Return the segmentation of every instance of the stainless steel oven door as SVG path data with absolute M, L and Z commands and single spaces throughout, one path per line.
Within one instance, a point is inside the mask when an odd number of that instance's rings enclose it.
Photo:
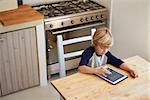
M 87 36 L 91 35 L 91 28 L 98 27 L 100 27 L 106 25 L 106 23 L 104 22 L 100 23 L 95 23 L 83 26 L 84 25 L 68 29 L 63 30 L 51 31 L 46 31 L 47 37 L 47 43 L 48 59 L 48 63 L 49 65 L 53 64 L 58 63 L 58 59 L 57 46 L 57 40 L 56 35 L 61 33 L 63 37 L 64 40 L 67 40 L 75 38 Z M 84 41 L 82 42 L 76 43 L 64 46 L 64 52 L 67 53 L 76 51 L 81 50 L 83 50 L 92 44 L 91 43 L 90 41 Z M 71 59 L 73 58 L 68 58 Z M 68 60 L 67 58 L 66 60 Z
M 98 27 L 106 26 L 106 21 L 102 21 L 104 22 L 99 22 L 90 24 L 82 25 L 75 27 L 69 28 L 71 27 L 67 28 L 66 28 L 62 30 L 58 29 L 59 30 L 51 30 L 46 32 L 47 34 L 47 42 L 48 58 L 48 65 L 56 64 L 56 63 L 60 62 L 60 56 L 63 55 L 59 53 L 58 42 L 60 40 L 56 40 L 59 39 L 58 36 L 58 35 L 62 35 L 63 39 L 64 40 L 61 42 L 68 41 L 72 42 L 71 41 L 73 42 L 71 43 L 67 43 L 70 45 L 65 45 L 63 46 L 63 50 L 61 49 L 66 55 L 66 53 L 70 53 L 78 51 L 81 51 L 85 49 L 92 44 L 91 43 L 89 36 L 91 37 L 91 29 Z M 73 59 L 81 56 L 76 55 L 78 56 L 65 57 L 66 62 L 67 61 L 71 59 Z M 77 41 L 79 42 L 76 42 Z M 60 66 L 61 68 L 61 65 Z

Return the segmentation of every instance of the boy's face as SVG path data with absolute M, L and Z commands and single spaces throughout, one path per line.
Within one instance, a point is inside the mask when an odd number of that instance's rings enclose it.
M 98 45 L 94 45 L 95 51 L 97 55 L 102 55 L 106 53 L 107 53 L 110 48 L 108 47 L 106 47 L 102 45 L 96 44 Z

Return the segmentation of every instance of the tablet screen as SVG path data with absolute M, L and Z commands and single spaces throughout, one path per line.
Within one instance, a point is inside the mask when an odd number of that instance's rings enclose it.
M 106 70 L 108 70 L 112 73 L 110 74 L 105 74 L 106 76 L 98 74 L 96 74 L 96 75 L 105 80 L 112 84 L 116 84 L 123 80 L 127 78 L 127 76 L 119 72 L 118 72 L 107 66 L 104 67 L 108 69 Z
M 107 77 L 103 76 L 106 78 L 112 81 L 112 82 L 116 81 L 116 80 L 121 78 L 122 76 L 123 78 L 123 75 L 109 68 L 106 69 L 108 70 L 112 73 L 111 74 L 107 74 L 106 73 Z

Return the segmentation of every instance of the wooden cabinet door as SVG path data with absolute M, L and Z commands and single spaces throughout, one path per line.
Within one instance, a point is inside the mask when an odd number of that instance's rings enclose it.
M 0 97 L 2 95 L 1 92 L 2 92 L 1 89 L 1 71 L 2 69 L 1 62 L 2 64 L 1 59 L 1 43 L 2 39 L 1 38 L 1 33 L 0 36 Z
M 0 97 L 1 95 L 1 86 L 0 88 Z
M 38 60 L 37 46 L 36 37 L 36 32 L 34 27 L 32 28 L 24 29 L 6 33 L 2 34 L 0 34 L 2 40 L 0 46 L 0 60 L 1 76 L 1 83 L 2 95 L 4 95 L 24 89 L 38 85 L 39 85 L 39 79 Z
M 0 97 L 1 95 L 1 91 L 2 93 L 1 88 L 1 74 L 2 76 L 1 72 L 2 68 L 1 63 L 2 65 L 1 58 L 1 40 L 2 42 L 1 33 L 0 35 Z

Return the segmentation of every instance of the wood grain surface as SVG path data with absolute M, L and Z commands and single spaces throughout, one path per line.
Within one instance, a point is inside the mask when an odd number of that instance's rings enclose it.
M 38 86 L 40 84 L 39 81 L 39 71 L 38 66 L 39 68 L 38 61 L 38 55 L 36 39 L 36 32 L 35 27 L 30 28 L 24 29 L 23 29 L 6 33 L 4 34 L 0 34 L 0 38 L 2 39 L 0 42 L 0 79 L 1 91 L 2 95 L 6 95 L 17 91 L 29 88 L 34 86 Z
M 0 22 L 5 26 L 16 24 L 23 23 L 23 22 L 27 22 L 35 20 L 42 19 L 44 18 L 44 16 L 29 6 L 27 5 L 22 5 L 17 9 L 11 10 L 3 12 L 0 12 Z
M 124 71 L 114 67 L 110 65 L 109 66 L 129 76 L 128 77 L 128 78 L 116 85 L 112 85 L 96 76 L 87 74 L 78 73 L 62 78 L 52 81 L 51 82 L 51 83 L 61 95 L 65 100 L 150 100 L 150 63 L 142 58 L 138 56 L 134 56 L 124 60 L 127 63 L 133 65 L 134 69 L 135 69 L 138 71 L 139 75 L 139 77 L 135 79 L 131 77 L 128 73 Z

